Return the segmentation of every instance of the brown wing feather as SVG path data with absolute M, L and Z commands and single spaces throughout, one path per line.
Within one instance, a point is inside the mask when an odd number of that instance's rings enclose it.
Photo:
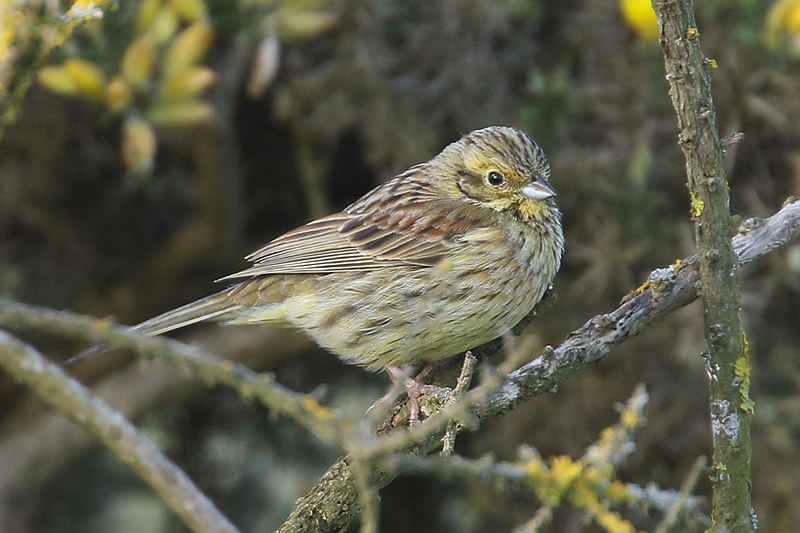
M 453 238 L 471 228 L 475 220 L 455 205 L 448 206 L 420 175 L 423 167 L 417 166 L 378 187 L 341 212 L 317 219 L 283 234 L 245 258 L 254 263 L 251 267 L 221 280 L 284 273 L 327 273 L 351 271 L 366 271 L 401 265 L 432 266 L 445 257 Z

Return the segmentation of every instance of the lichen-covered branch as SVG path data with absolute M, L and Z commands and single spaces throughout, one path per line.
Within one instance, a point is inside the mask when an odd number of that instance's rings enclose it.
M 549 391 L 588 365 L 605 357 L 612 347 L 638 334 L 671 312 L 694 301 L 697 297 L 698 263 L 696 256 L 680 261 L 680 266 L 673 266 L 653 271 L 647 282 L 617 309 L 607 314 L 596 316 L 570 335 L 562 345 L 555 349 L 549 348 L 540 356 L 508 375 L 504 381 L 474 413 L 478 418 L 483 419 L 507 412 L 534 396 Z M 340 458 L 322 477 L 313 489 L 296 503 L 291 515 L 279 530 L 282 533 L 310 532 L 322 529 L 337 530 L 345 528 L 360 511 L 356 487 L 346 458 Z M 734 247 L 739 255 L 739 266 L 784 244 L 800 235 L 800 199 L 786 203 L 779 212 L 765 220 L 751 219 L 742 224 L 741 232 L 733 238 Z M 395 477 L 383 469 L 374 468 L 372 479 L 376 487 L 382 487 Z M 418 453 L 427 453 L 436 448 L 439 441 L 430 439 L 416 449 Z
M 746 339 L 742 327 L 739 285 L 735 274 L 736 258 L 731 240 L 732 233 L 728 186 L 723 166 L 724 148 L 719 136 L 711 90 L 711 80 L 714 64 L 703 56 L 699 44 L 699 33 L 695 20 L 692 0 L 674 1 L 652 0 L 657 15 L 670 95 L 678 117 L 679 143 L 685 155 L 699 261 L 699 277 L 702 284 L 706 339 L 709 350 L 707 357 L 713 449 L 713 501 L 712 520 L 716 525 L 735 532 L 753 530 L 750 490 L 751 474 L 750 427 L 754 403 L 749 399 L 750 365 Z
M 643 388 L 638 388 L 624 410 L 623 421 L 603 431 L 597 442 L 588 448 L 582 458 L 574 460 L 567 457 L 556 457 L 545 460 L 532 449 L 524 446 L 520 448 L 518 460 L 510 462 L 499 462 L 490 456 L 474 459 L 434 456 L 423 457 L 406 454 L 394 454 L 383 459 L 380 463 L 390 471 L 406 474 L 435 476 L 444 479 L 478 480 L 497 492 L 522 490 L 535 492 L 543 504 L 533 519 L 517 531 L 546 531 L 555 509 L 564 500 L 576 499 L 575 506 L 582 507 L 601 524 L 604 518 L 613 519 L 607 505 L 634 502 L 639 509 L 669 514 L 673 524 L 680 514 L 691 522 L 706 525 L 710 521 L 701 511 L 701 499 L 691 496 L 689 492 L 662 489 L 651 484 L 646 488 L 633 484 L 610 480 L 615 469 L 635 448 L 632 444 L 633 434 L 642 421 L 642 410 L 647 397 Z M 692 467 L 688 480 L 696 483 L 703 463 Z M 620 519 L 614 532 L 634 529 L 626 520 Z M 586 504 L 592 501 L 600 505 L 593 507 Z
M 646 283 L 613 312 L 595 317 L 571 335 L 556 349 L 549 348 L 540 356 L 507 375 L 492 393 L 476 402 L 475 391 L 468 392 L 462 401 L 473 406 L 472 418 L 483 419 L 506 412 L 534 396 L 551 389 L 589 364 L 604 357 L 612 347 L 639 333 L 670 312 L 693 301 L 697 296 L 695 286 L 698 276 L 697 258 L 691 257 L 671 267 L 655 270 Z M 190 369 L 211 383 L 223 383 L 259 400 L 305 425 L 326 441 L 341 444 L 342 433 L 332 430 L 339 419 L 308 398 L 282 389 L 275 383 L 242 366 L 168 339 L 143 338 L 113 327 L 106 321 L 94 320 L 78 315 L 10 302 L 0 303 L 0 326 L 23 331 L 42 331 L 86 341 L 91 344 L 105 343 L 133 350 L 143 356 L 162 359 Z M 347 458 L 342 458 L 331 467 L 307 496 L 298 501 L 292 514 L 279 531 L 312 531 L 344 528 L 360 511 L 360 499 Z M 741 265 L 786 243 L 800 234 L 800 201 L 790 201 L 771 218 L 746 220 L 733 242 Z M 376 488 L 386 485 L 394 476 L 379 468 L 372 468 L 365 481 Z M 439 441 L 424 431 L 425 441 L 415 448 L 418 453 L 426 453 L 437 447 Z M 434 415 L 429 428 L 444 431 L 447 422 Z M 381 453 L 395 451 L 383 447 L 398 436 L 391 435 L 375 444 Z M 287 403 L 273 403 L 273 395 L 290 398 Z M 319 420 L 319 409 L 333 416 L 332 420 Z M 447 413 L 460 405 L 460 401 L 447 408 Z
M 16 331 L 42 331 L 75 339 L 81 339 L 93 345 L 106 345 L 110 347 L 128 349 L 143 357 L 162 360 L 190 370 L 208 383 L 225 385 L 234 388 L 245 398 L 257 400 L 267 407 L 294 420 L 308 429 L 324 442 L 343 449 L 344 429 L 345 425 L 334 411 L 321 405 L 311 396 L 295 392 L 277 383 L 272 375 L 267 373 L 257 373 L 245 366 L 176 341 L 161 337 L 155 338 L 128 333 L 125 328 L 113 327 L 112 323 L 73 313 L 13 302 L 0 302 L 0 327 Z
M 182 471 L 172 463 L 149 441 L 141 437 L 134 426 L 75 380 L 66 375 L 58 366 L 50 362 L 33 348 L 19 341 L 4 331 L 0 330 L 0 366 L 39 395 L 42 399 L 90 431 L 99 439 L 119 458 L 130 466 L 163 500 L 183 521 L 192 531 L 201 532 L 213 531 L 234 533 L 238 530 L 216 508 Z

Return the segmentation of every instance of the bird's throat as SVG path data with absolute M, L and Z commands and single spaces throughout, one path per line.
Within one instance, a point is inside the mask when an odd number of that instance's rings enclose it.
M 527 198 L 522 198 L 515 206 L 519 217 L 526 220 L 536 220 L 546 218 L 552 215 L 552 211 L 549 205 L 544 201 Z

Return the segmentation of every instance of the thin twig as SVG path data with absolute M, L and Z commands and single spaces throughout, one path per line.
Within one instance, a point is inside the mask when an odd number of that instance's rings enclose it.
M 0 365 L 18 380 L 26 384 L 45 401 L 90 431 L 100 440 L 121 460 L 130 466 L 164 501 L 192 531 L 201 532 L 215 531 L 232 533 L 238 531 L 215 507 L 184 473 L 166 458 L 152 443 L 140 436 L 135 427 L 121 415 L 91 393 L 77 381 L 69 377 L 56 365 L 50 362 L 32 347 L 19 341 L 5 331 L 0 330 Z
M 681 512 L 685 510 L 690 499 L 691 495 L 700 479 L 700 476 L 707 462 L 706 456 L 699 456 L 695 461 L 681 486 L 679 493 L 679 497 L 674 501 L 667 511 L 664 517 L 655 530 L 655 533 L 667 533 L 674 527 Z
M 456 386 L 451 393 L 448 399 L 448 404 L 456 403 L 462 397 L 465 391 L 469 389 L 477 359 L 470 351 L 467 351 L 464 358 L 464 362 Z M 453 453 L 458 426 L 455 421 L 451 421 L 446 430 L 442 442 L 442 447 L 441 456 L 448 456 Z
M 411 427 L 404 431 L 385 432 L 378 438 L 361 442 L 359 447 L 351 451 L 362 459 L 371 459 L 402 450 L 415 450 L 421 446 L 426 447 L 428 442 L 434 442 L 441 438 L 448 426 L 455 424 L 459 430 L 476 426 L 475 413 L 480 411 L 486 406 L 491 394 L 501 384 L 508 373 L 526 359 L 531 350 L 525 345 L 519 345 L 508 331 L 503 338 L 502 347 L 506 357 L 496 369 L 484 364 L 483 382 L 477 387 L 463 393 L 458 400 L 449 402 L 451 392 L 443 391 L 434 393 L 433 403 L 439 402 L 439 409 L 421 423 Z M 547 346 L 545 352 L 553 349 Z
M 364 460 L 359 460 L 354 458 L 351 462 L 351 467 L 360 497 L 360 502 L 363 508 L 362 516 L 361 533 L 378 533 L 379 529 L 379 517 L 380 519 L 378 493 L 377 488 L 370 482 L 369 477 L 370 465 Z M 354 454 L 350 454 L 352 458 Z
M 536 533 L 544 530 L 552 522 L 553 516 L 554 508 L 548 505 L 541 506 L 530 520 L 514 529 L 512 533 Z

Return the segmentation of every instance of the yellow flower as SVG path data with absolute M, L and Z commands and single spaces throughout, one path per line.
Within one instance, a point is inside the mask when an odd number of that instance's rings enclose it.
M 792 55 L 800 55 L 800 0 L 779 0 L 772 5 L 767 15 L 765 25 L 765 31 L 767 42 L 774 47 L 782 46 L 786 46 Z
M 650 0 L 619 0 L 619 8 L 625 22 L 643 41 L 656 42 L 659 36 L 659 29 L 657 23 L 656 15 L 652 7 Z
M 128 117 L 125 122 L 123 128 L 122 149 L 123 158 L 128 168 L 136 172 L 149 172 L 152 168 L 154 162 L 156 151 L 156 137 L 152 127 L 147 121 L 137 117 Z

